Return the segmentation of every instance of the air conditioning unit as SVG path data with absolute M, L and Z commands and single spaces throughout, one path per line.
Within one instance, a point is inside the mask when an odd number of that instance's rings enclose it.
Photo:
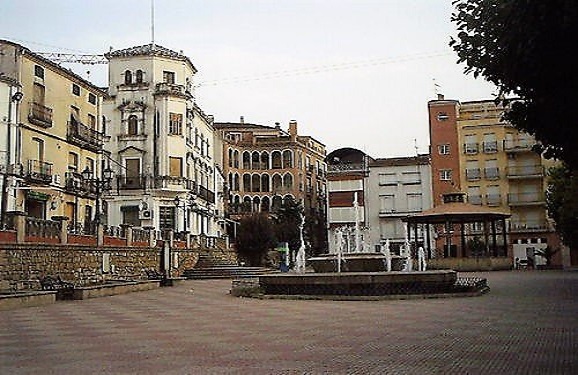
M 56 174 L 52 176 L 53 182 L 54 184 L 59 185 L 61 182 L 61 176 L 58 174 Z
M 148 220 L 153 218 L 153 211 L 149 209 L 145 210 L 143 210 L 139 211 L 139 219 L 144 220 Z

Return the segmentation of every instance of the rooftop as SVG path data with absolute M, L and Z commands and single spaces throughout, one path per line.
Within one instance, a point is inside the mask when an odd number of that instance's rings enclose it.
M 196 73 L 197 71 L 190 59 L 181 52 L 177 52 L 157 44 L 150 43 L 144 45 L 131 47 L 123 49 L 112 51 L 105 53 L 105 57 L 110 60 L 111 58 L 139 56 L 151 56 L 164 57 L 177 60 L 184 61 L 189 64 L 193 71 Z

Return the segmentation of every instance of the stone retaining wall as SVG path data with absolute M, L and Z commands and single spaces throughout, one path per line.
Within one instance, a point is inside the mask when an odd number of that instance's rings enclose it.
M 487 257 L 481 258 L 439 258 L 427 260 L 427 269 L 450 269 L 464 272 L 477 271 L 511 270 L 513 265 L 511 258 L 495 257 Z
M 79 286 L 102 282 L 108 279 L 147 279 L 144 270 L 154 269 L 160 272 L 162 253 L 160 248 L 100 247 L 76 245 L 41 244 L 0 244 L 0 290 L 19 290 L 40 289 L 39 280 L 45 276 L 58 276 Z M 198 249 L 171 249 L 170 256 L 170 277 L 178 277 L 183 271 L 194 267 L 198 259 Z

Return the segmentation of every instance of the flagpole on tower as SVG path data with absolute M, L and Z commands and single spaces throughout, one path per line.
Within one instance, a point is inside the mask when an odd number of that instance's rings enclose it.
M 151 0 L 151 45 L 154 50 L 155 44 L 154 25 L 154 0 Z

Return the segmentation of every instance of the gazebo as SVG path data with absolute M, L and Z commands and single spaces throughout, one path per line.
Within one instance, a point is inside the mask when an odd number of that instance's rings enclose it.
M 418 239 L 418 224 L 425 225 L 427 258 L 431 258 L 430 225 L 442 225 L 445 229 L 442 234 L 445 238 L 445 255 L 450 257 L 455 227 L 459 225 L 461 248 L 461 254 L 458 254 L 456 245 L 455 257 L 467 257 L 466 224 L 475 223 L 482 223 L 481 231 L 485 241 L 485 255 L 498 256 L 507 256 L 507 234 L 506 219 L 511 215 L 496 209 L 465 203 L 465 193 L 454 193 L 444 194 L 442 205 L 402 219 L 407 225 L 408 241 L 411 242 L 412 232 L 415 239 Z M 501 250 L 498 245 L 498 235 L 504 238 Z M 497 229 L 501 229 L 500 234 Z

